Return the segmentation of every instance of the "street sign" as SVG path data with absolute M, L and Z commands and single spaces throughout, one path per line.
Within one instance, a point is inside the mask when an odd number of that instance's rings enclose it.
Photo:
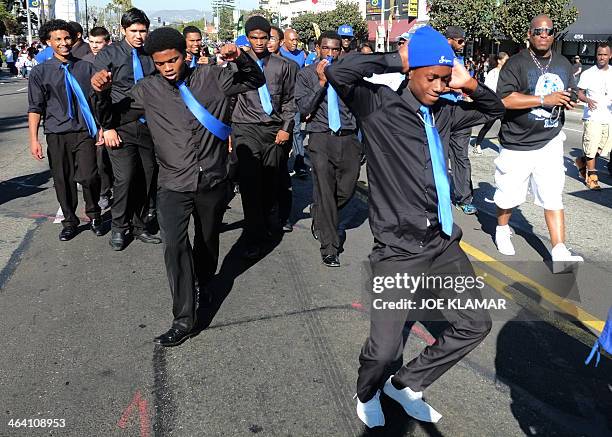
M 408 9 L 408 15 L 409 17 L 414 18 L 418 17 L 418 13 L 419 1 L 417 0 L 409 0 Z

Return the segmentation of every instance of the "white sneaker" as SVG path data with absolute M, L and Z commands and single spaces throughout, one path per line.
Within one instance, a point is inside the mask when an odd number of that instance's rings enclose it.
M 357 397 L 357 414 L 361 421 L 369 428 L 380 426 L 384 426 L 385 420 L 380 401 L 380 390 L 378 390 L 373 398 L 363 404 Z
M 441 418 L 442 416 L 426 402 L 422 400 L 422 392 L 414 392 L 409 387 L 399 390 L 394 387 L 391 381 L 391 377 L 389 377 L 384 386 L 383 390 L 385 394 L 402 405 L 406 413 L 416 419 L 425 422 L 437 423 Z
M 565 272 L 572 269 L 572 267 L 575 267 L 575 264 L 584 261 L 583 257 L 577 255 L 573 255 L 567 248 L 564 243 L 560 243 L 551 249 L 551 255 L 553 263 L 553 273 L 560 273 Z
M 495 236 L 495 242 L 499 252 L 505 255 L 511 256 L 515 255 L 515 250 L 510 238 L 512 234 L 511 230 L 508 224 L 504 226 L 497 226 Z

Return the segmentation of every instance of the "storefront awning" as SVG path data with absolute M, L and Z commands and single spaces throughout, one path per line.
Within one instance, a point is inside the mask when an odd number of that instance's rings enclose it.
M 573 3 L 578 10 L 579 14 L 576 22 L 563 31 L 563 41 L 588 42 L 607 41 L 612 39 L 612 0 L 574 0 Z

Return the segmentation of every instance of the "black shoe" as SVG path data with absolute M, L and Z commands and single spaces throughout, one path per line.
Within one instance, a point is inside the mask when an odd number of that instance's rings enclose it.
M 59 235 L 59 240 L 62 241 L 68 241 L 72 239 L 76 236 L 78 232 L 76 227 L 67 227 L 63 228 Z
M 113 250 L 117 251 L 121 251 L 125 248 L 126 238 L 125 234 L 123 232 L 113 231 L 111 233 L 111 237 L 109 241 L 109 243 Z
M 167 347 L 177 346 L 181 344 L 186 340 L 194 335 L 194 332 L 189 332 L 173 327 L 165 333 L 153 339 L 154 343 L 158 344 L 162 346 Z
M 290 222 L 286 222 L 282 227 L 282 231 L 288 233 L 293 231 L 293 226 Z
M 97 236 L 101 236 L 104 234 L 103 229 L 103 224 L 102 219 L 98 218 L 96 219 L 92 219 L 90 224 L 91 228 L 91 231 Z
M 249 260 L 256 260 L 260 258 L 261 258 L 261 254 L 262 252 L 260 246 L 250 245 L 245 248 L 245 249 L 242 254 L 243 257 Z
M 328 267 L 340 267 L 340 263 L 338 255 L 328 255 L 322 257 L 322 263 Z
M 145 230 L 137 234 L 135 232 L 134 237 L 144 243 L 153 244 L 159 244 L 163 241 L 158 237 L 150 234 L 148 231 Z

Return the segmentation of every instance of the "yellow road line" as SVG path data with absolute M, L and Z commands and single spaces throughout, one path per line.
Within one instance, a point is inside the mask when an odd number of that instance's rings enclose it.
M 602 332 L 605 322 L 600 320 L 586 311 L 570 302 L 560 297 L 552 291 L 519 272 L 506 265 L 467 243 L 461 240 L 461 247 L 467 254 L 479 261 L 488 263 L 488 266 L 514 281 L 525 284 L 536 290 L 540 297 L 567 314 L 573 317 L 588 327 L 600 333 Z
M 532 299 L 514 288 L 494 275 L 474 265 L 476 275 L 483 277 L 485 282 L 496 291 L 508 299 L 513 301 L 522 308 L 526 309 L 537 317 L 542 321 L 556 328 L 584 344 L 588 348 L 592 347 L 593 341 L 592 334 L 547 310 Z

